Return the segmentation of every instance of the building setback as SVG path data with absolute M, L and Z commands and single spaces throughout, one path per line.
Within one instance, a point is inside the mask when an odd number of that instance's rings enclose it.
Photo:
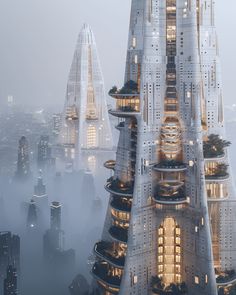
M 102 238 L 94 247 L 96 261 L 92 269 L 93 276 L 103 294 L 135 295 L 158 294 L 174 294 L 174 290 L 190 295 L 217 295 L 216 275 L 224 276 L 224 282 L 232 283 L 236 267 L 235 212 L 235 195 L 231 184 L 226 147 L 230 144 L 224 140 L 222 94 L 219 73 L 218 47 L 215 30 L 213 1 L 194 0 L 190 1 L 180 0 L 132 0 L 125 80 L 121 90 L 114 86 L 109 93 L 116 101 L 116 108 L 109 113 L 119 118 L 117 128 L 120 132 L 116 160 L 106 162 L 105 167 L 114 170 L 114 175 L 108 179 L 105 188 L 111 195 Z

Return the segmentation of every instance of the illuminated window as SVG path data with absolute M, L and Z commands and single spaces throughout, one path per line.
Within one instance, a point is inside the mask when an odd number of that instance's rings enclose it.
M 195 276 L 194 280 L 195 284 L 199 284 L 200 282 L 199 277 L 197 276 Z
M 158 257 L 157 261 L 158 265 L 158 276 L 162 276 L 164 284 L 168 285 L 172 283 L 176 283 L 181 282 L 181 241 L 181 230 L 173 218 L 166 218 L 161 226 L 158 230 L 158 240 L 159 244 L 158 251 Z
M 97 140 L 96 127 L 91 125 L 89 125 L 87 129 L 87 148 L 93 148 L 97 146 Z

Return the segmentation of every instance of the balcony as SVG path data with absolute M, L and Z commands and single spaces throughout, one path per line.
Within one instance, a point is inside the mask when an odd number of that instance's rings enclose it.
M 96 262 L 93 267 L 92 270 L 92 274 L 96 280 L 97 280 L 101 287 L 102 287 L 112 294 L 118 294 L 119 292 L 121 281 L 121 277 L 117 276 L 113 276 L 110 271 L 108 265 L 109 264 Z
M 127 106 L 121 107 L 123 106 L 119 106 L 114 110 L 110 109 L 108 112 L 112 115 L 116 117 L 122 118 L 135 117 L 138 113 L 139 115 L 139 106 L 135 106 L 129 105 L 131 106 Z
M 153 170 L 160 172 L 179 172 L 186 171 L 187 169 L 187 165 L 185 163 L 172 160 L 170 161 L 163 161 L 158 164 L 157 164 L 153 166 Z
M 154 198 L 157 203 L 164 204 L 181 204 L 187 202 L 186 194 L 185 190 L 186 190 L 184 183 L 176 181 L 177 182 L 164 182 L 166 181 L 159 183 L 156 189 L 155 197 Z
M 116 226 L 111 226 L 109 230 L 109 233 L 113 239 L 119 242 L 123 243 L 127 243 L 128 239 L 128 229 L 121 228 Z
M 216 280 L 218 288 L 219 287 L 224 288 L 228 288 L 236 285 L 236 274 L 234 270 L 230 270 L 223 273 L 218 274 Z
M 115 267 L 119 268 L 123 268 L 124 266 L 125 260 L 125 256 L 123 252 L 116 250 L 113 243 L 103 241 L 99 241 L 101 242 L 96 243 L 94 249 L 94 253 L 100 258 L 106 261 Z
M 76 121 L 80 118 L 78 118 L 78 113 L 77 109 L 75 105 L 71 106 L 68 106 L 66 110 L 66 120 L 69 121 Z
M 120 179 L 114 179 L 116 178 L 112 177 L 107 180 L 107 184 L 105 185 L 105 189 L 110 193 L 114 195 L 122 196 L 132 198 L 133 194 L 133 184 L 131 183 L 124 183 L 119 180 Z
M 190 203 L 185 195 L 181 195 L 165 196 L 161 196 L 157 194 L 154 198 L 154 201 L 159 204 L 166 205 L 177 205 L 181 204 Z
M 113 198 L 110 204 L 111 207 L 118 211 L 125 212 L 125 213 L 129 213 L 131 212 L 132 204 L 131 202 L 126 199 L 125 200 L 121 198 Z
M 213 175 L 205 175 L 205 180 L 207 183 L 212 182 L 223 182 L 229 180 L 229 174 L 222 175 L 218 175 L 217 174 Z
M 109 160 L 105 162 L 104 165 L 105 168 L 113 170 L 115 169 L 116 161 L 114 160 Z
M 212 181 L 216 182 L 220 182 L 225 181 L 229 179 L 228 167 L 229 166 L 224 163 L 216 163 L 218 164 L 214 167 L 205 167 L 205 176 L 206 182 L 212 182 Z

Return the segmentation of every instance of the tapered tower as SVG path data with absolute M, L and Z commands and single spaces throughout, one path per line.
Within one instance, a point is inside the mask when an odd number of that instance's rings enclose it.
M 113 87 L 109 93 L 117 100 L 116 109 L 109 112 L 118 118 L 117 128 L 120 132 L 116 161 L 106 166 L 114 171 L 114 175 L 107 182 L 105 188 L 111 194 L 102 239 L 94 247 L 96 262 L 92 269 L 92 273 L 100 289 L 102 294 L 138 295 L 155 294 L 164 294 L 217 295 L 217 288 L 214 267 L 211 233 L 205 179 L 202 131 L 203 121 L 202 108 L 204 104 L 203 94 L 202 59 L 200 41 L 200 16 L 202 19 L 206 2 L 203 6 L 196 0 L 189 1 L 181 0 L 132 0 L 128 50 L 124 86 L 120 89 Z
M 93 169 L 96 164 L 97 152 L 103 150 L 111 150 L 113 146 L 112 137 L 108 115 L 104 84 L 94 36 L 90 27 L 85 24 L 80 32 L 70 72 L 67 86 L 66 99 L 63 116 L 60 138 L 60 143 L 63 145 L 65 158 L 67 165 L 70 169 Z
M 206 189 L 208 198 L 209 212 L 212 231 L 212 237 L 214 260 L 218 284 L 224 286 L 236 284 L 236 213 L 236 197 L 228 154 L 227 148 L 230 144 L 226 139 L 224 123 L 223 98 L 220 63 L 218 42 L 215 24 L 215 1 L 206 0 L 208 1 L 198 1 L 198 27 L 201 65 L 202 91 L 202 123 L 204 147 Z

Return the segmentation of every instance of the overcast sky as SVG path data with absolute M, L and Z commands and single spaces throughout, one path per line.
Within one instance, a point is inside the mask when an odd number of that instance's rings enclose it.
M 64 100 L 67 78 L 78 34 L 83 23 L 87 22 L 92 26 L 96 39 L 107 89 L 114 84 L 121 84 L 123 79 L 127 41 L 130 7 L 131 0 L 0 0 L 0 102 L 6 100 L 7 95 L 13 95 L 16 102 L 20 103 L 43 104 L 63 104 Z M 225 5 L 225 1 L 217 0 L 217 25 L 220 43 L 224 87 L 225 101 L 228 105 L 236 102 L 235 90 L 236 80 L 235 70 L 236 66 L 236 42 L 235 38 L 236 22 L 236 1 L 229 0 L 231 5 Z

